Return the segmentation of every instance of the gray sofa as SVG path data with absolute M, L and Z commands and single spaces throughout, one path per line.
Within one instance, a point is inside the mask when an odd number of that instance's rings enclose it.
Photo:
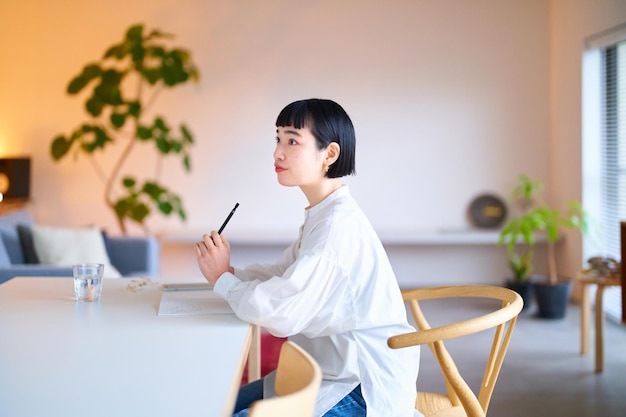
M 57 266 L 34 263 L 29 254 L 28 242 L 23 235 L 34 222 L 28 210 L 18 210 L 7 214 L 0 216 L 0 284 L 17 276 L 72 276 L 72 266 Z M 159 248 L 158 241 L 153 237 L 108 237 L 103 234 L 108 255 L 112 265 L 125 277 L 139 276 L 148 277 L 157 277 L 159 272 Z

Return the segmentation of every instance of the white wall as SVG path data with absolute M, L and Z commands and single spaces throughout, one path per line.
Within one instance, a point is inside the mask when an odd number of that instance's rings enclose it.
M 580 71 L 571 70 L 582 33 L 611 22 L 599 17 L 591 28 L 579 22 L 569 23 L 569 16 L 607 15 L 616 20 L 615 11 L 623 11 L 623 2 L 517 0 L 373 1 L 228 1 L 115 0 L 106 2 L 69 0 L 54 2 L 25 0 L 0 4 L 0 154 L 30 154 L 33 159 L 33 212 L 40 223 L 55 225 L 98 224 L 115 233 L 114 217 L 103 207 L 102 186 L 84 158 L 53 163 L 47 151 L 55 134 L 70 131 L 85 119 L 81 99 L 64 95 L 67 82 L 88 62 L 99 57 L 133 23 L 139 22 L 177 34 L 176 42 L 191 50 L 203 76 L 199 85 L 163 92 L 157 107 L 173 123 L 185 121 L 196 134 L 192 175 L 184 175 L 175 161 L 165 163 L 165 181 L 182 194 L 190 218 L 186 225 L 157 218 L 149 222 L 152 229 L 208 229 L 217 227 L 236 200 L 242 204 L 228 229 L 233 233 L 284 233 L 299 227 L 306 202 L 297 190 L 280 188 L 273 172 L 274 119 L 281 108 L 292 100 L 311 97 L 333 98 L 346 108 L 357 129 L 357 176 L 347 180 L 378 231 L 458 229 L 469 227 L 464 213 L 471 198 L 487 190 L 506 196 L 520 171 L 547 181 L 563 196 L 577 195 L 577 180 L 561 180 L 577 154 L 549 157 L 556 147 L 571 147 L 570 117 L 575 125 L 576 94 L 570 92 Z M 433 256 L 408 256 L 396 261 L 402 276 L 435 277 L 443 264 L 458 266 L 450 281 L 478 280 L 488 272 L 487 281 L 498 281 L 506 268 L 492 246 L 477 255 L 472 247 L 442 248 Z M 153 172 L 151 152 L 134 157 L 130 170 Z M 574 40 L 558 31 L 573 24 Z
M 186 121 L 196 134 L 192 175 L 184 175 L 176 162 L 166 164 L 166 181 L 182 193 L 189 213 L 188 227 L 216 227 L 237 200 L 241 204 L 231 230 L 290 230 L 299 226 L 305 201 L 299 191 L 280 188 L 273 173 L 274 120 L 282 107 L 295 99 L 323 96 L 337 100 L 352 115 L 358 135 L 357 176 L 348 180 L 377 229 L 429 229 L 466 227 L 465 209 L 473 196 L 488 189 L 506 195 L 519 170 L 541 177 L 547 176 L 548 100 L 548 4 L 543 1 L 334 1 L 301 2 L 276 0 L 260 2 L 241 1 L 76 1 L 48 2 L 27 0 L 1 5 L 0 35 L 3 57 L 13 57 L 0 67 L 0 136 L 4 153 L 30 153 L 34 159 L 33 189 L 36 215 L 41 222 L 60 224 L 95 223 L 114 228 L 113 216 L 102 206 L 101 187 L 84 158 L 54 164 L 48 155 L 49 143 L 58 132 L 69 132 L 85 118 L 80 98 L 66 96 L 64 90 L 71 77 L 120 38 L 130 24 L 141 21 L 177 35 L 177 42 L 191 50 L 202 72 L 201 84 L 161 93 L 159 109 L 171 122 Z M 132 160 L 138 170 L 152 172 L 152 157 L 148 152 Z M 178 221 L 167 222 L 154 218 L 152 228 L 179 227 Z

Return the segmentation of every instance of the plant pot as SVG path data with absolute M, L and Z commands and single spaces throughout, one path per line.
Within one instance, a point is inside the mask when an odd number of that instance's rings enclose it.
M 522 299 L 524 304 L 522 310 L 528 310 L 532 303 L 533 288 L 533 284 L 528 281 L 520 283 L 521 282 L 516 282 L 511 279 L 507 279 L 505 283 L 506 288 L 510 289 L 516 292 L 520 295 Z
M 568 281 L 555 284 L 543 283 L 533 283 L 533 290 L 538 308 L 538 317 L 549 319 L 561 319 L 565 317 L 567 307 L 572 286 L 572 281 Z

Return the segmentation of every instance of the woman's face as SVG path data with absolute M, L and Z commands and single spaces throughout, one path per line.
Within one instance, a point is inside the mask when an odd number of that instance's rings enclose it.
M 281 185 L 288 186 L 303 186 L 314 185 L 324 178 L 325 173 L 323 164 L 325 156 L 325 151 L 318 150 L 315 138 L 308 127 L 297 129 L 292 126 L 277 127 L 276 147 L 274 153 L 274 163 L 278 181 Z

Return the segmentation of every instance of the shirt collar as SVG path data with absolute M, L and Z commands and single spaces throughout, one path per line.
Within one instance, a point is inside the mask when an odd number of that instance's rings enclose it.
M 325 208 L 332 204 L 337 200 L 350 195 L 349 188 L 347 184 L 342 184 L 342 186 L 337 189 L 330 194 L 323 200 L 317 204 L 313 207 L 305 209 L 309 216 L 325 210 Z

